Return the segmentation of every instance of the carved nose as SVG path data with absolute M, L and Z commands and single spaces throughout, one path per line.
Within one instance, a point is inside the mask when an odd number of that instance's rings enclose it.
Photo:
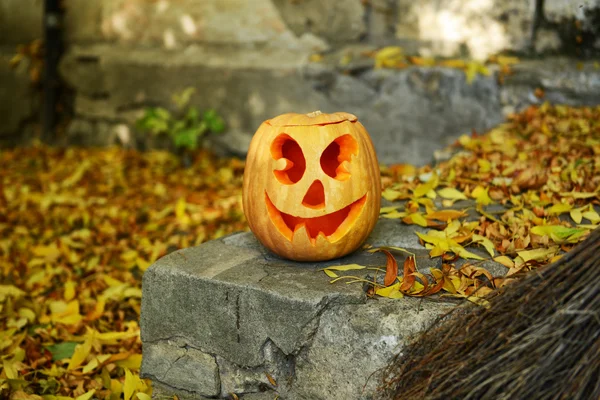
M 325 207 L 325 197 L 323 183 L 319 180 L 315 180 L 311 185 L 308 190 L 302 201 L 303 205 L 309 208 L 320 209 Z

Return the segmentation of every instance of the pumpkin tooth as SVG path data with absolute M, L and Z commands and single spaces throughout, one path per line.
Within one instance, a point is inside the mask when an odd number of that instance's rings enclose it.
M 319 235 L 323 235 L 326 240 L 330 242 L 335 242 L 345 235 L 352 227 L 362 211 L 367 199 L 367 194 L 349 205 L 337 211 L 322 216 L 309 218 L 298 217 L 282 212 L 275 207 L 265 190 L 265 201 L 267 206 L 267 210 L 272 222 L 280 233 L 291 242 L 295 233 L 304 228 L 310 241 L 314 246 Z

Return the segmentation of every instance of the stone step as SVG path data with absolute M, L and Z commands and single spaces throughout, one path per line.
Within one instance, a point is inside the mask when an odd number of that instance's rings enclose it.
M 482 132 L 501 122 L 507 113 L 519 110 L 528 105 L 546 101 L 575 105 L 600 104 L 600 68 L 592 61 L 580 63 L 570 59 L 560 58 L 524 61 L 513 66 L 514 74 L 505 77 L 503 85 L 498 84 L 497 73 L 492 66 L 491 76 L 479 75 L 469 84 L 462 70 L 442 67 L 411 67 L 403 69 L 372 69 L 373 59 L 365 59 L 357 69 L 349 70 L 334 60 L 311 64 L 309 52 L 270 48 L 261 50 L 235 47 L 190 47 L 180 52 L 152 49 L 134 49 L 115 46 L 97 45 L 81 47 L 75 45 L 63 60 L 61 67 L 63 77 L 76 91 L 76 118 L 70 129 L 71 140 L 82 144 L 105 145 L 118 142 L 136 146 L 148 140 L 147 135 L 134 132 L 132 125 L 146 107 L 155 105 L 170 106 L 171 95 L 187 87 L 197 88 L 191 103 L 201 110 L 215 108 L 226 119 L 228 130 L 223 136 L 214 136 L 211 145 L 222 153 L 244 155 L 252 134 L 264 120 L 286 112 L 345 111 L 356 114 L 372 136 L 381 163 L 405 162 L 420 165 L 430 162 L 434 151 L 444 148 L 462 134 L 474 131 Z M 544 89 L 545 98 L 535 97 L 536 89 Z
M 270 253 L 259 244 L 251 233 L 239 233 L 191 248 L 181 250 L 162 258 L 147 270 L 143 279 L 141 326 L 143 346 L 142 376 L 152 379 L 158 393 L 196 399 L 226 397 L 230 393 L 259 395 L 262 391 L 271 394 L 259 398 L 306 399 L 371 399 L 380 379 L 379 371 L 409 340 L 456 304 L 452 300 L 439 298 L 368 299 L 360 284 L 331 283 L 321 269 L 327 266 L 354 263 L 369 266 L 385 266 L 385 255 L 359 251 L 341 259 L 319 263 L 302 263 L 283 260 Z M 440 261 L 430 258 L 414 233 L 425 229 L 381 219 L 367 243 L 374 245 L 402 246 L 417 254 L 419 271 L 426 273 Z M 504 275 L 506 268 L 493 262 L 485 265 L 494 275 Z

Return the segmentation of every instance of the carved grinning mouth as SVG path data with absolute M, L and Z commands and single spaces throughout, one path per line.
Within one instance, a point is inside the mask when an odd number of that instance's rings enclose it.
M 367 200 L 367 194 L 345 207 L 332 213 L 317 217 L 308 218 L 297 217 L 283 212 L 276 208 L 265 191 L 265 200 L 268 212 L 271 220 L 280 233 L 291 242 L 293 239 L 294 233 L 303 227 L 305 227 L 309 239 L 314 246 L 317 238 L 321 234 L 328 242 L 332 243 L 338 240 L 345 235 L 351 229 L 361 212 Z

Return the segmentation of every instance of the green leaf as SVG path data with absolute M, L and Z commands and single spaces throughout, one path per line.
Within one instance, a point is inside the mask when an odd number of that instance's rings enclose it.
M 204 115 L 203 120 L 206 124 L 211 132 L 216 133 L 220 133 L 224 131 L 225 125 L 224 120 L 217 114 L 215 110 L 211 109 L 211 110 L 206 111 Z
M 164 108 L 160 107 L 156 107 L 154 110 L 156 118 L 161 119 L 165 121 L 168 121 L 170 118 L 171 120 L 171 113 L 167 110 Z
M 589 231 L 587 229 L 575 228 L 566 227 L 561 225 L 545 225 L 543 226 L 536 226 L 530 229 L 531 232 L 537 235 L 544 236 L 548 236 L 554 241 L 559 244 L 564 243 L 576 243 L 581 240 L 582 236 L 586 234 Z
M 198 110 L 194 107 L 189 107 L 185 118 L 190 124 L 194 125 L 198 124 L 199 120 L 199 114 Z
M 64 342 L 44 347 L 49 351 L 50 351 L 52 355 L 53 361 L 57 361 L 71 358 L 78 343 L 76 342 Z
M 197 147 L 198 131 L 195 129 L 185 129 L 179 131 L 175 133 L 173 137 L 174 143 L 177 148 L 182 147 L 186 148 L 190 150 L 195 150 Z

